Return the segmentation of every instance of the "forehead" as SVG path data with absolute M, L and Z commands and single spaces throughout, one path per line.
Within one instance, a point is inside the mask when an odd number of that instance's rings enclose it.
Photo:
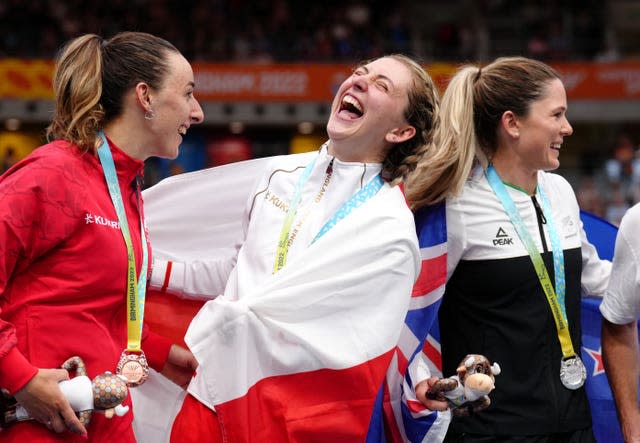
M 192 68 L 188 61 L 181 54 L 171 51 L 167 54 L 167 63 L 168 69 L 166 77 L 164 80 L 164 85 L 168 87 L 185 87 L 194 82 L 194 77 Z
M 566 106 L 567 99 L 566 96 L 566 92 L 563 84 L 560 79 L 555 78 L 546 82 L 542 90 L 542 94 L 538 100 L 534 101 L 533 105 L 537 104 L 541 105 L 554 106 Z
M 384 76 L 388 78 L 396 85 L 402 85 L 407 86 L 411 81 L 411 72 L 406 64 L 392 57 L 382 57 L 384 58 L 377 59 L 363 66 L 372 74 Z

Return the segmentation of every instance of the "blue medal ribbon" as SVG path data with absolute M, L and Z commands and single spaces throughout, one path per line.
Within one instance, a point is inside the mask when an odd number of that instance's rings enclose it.
M 492 164 L 490 164 L 486 172 L 488 182 L 507 213 L 511 221 L 526 249 L 534 266 L 538 278 L 545 293 L 555 321 L 564 358 L 567 359 L 576 356 L 569 332 L 569 328 L 565 305 L 565 283 L 564 254 L 559 236 L 554 224 L 550 205 L 540 186 L 537 186 L 537 191 L 541 197 L 543 204 L 543 213 L 547 221 L 548 232 L 551 240 L 554 265 L 555 283 L 555 290 L 552 284 L 542 257 L 506 188 Z
M 126 214 L 112 155 L 104 132 L 100 131 L 98 135 L 102 142 L 98 149 L 98 154 L 111 199 L 118 217 L 120 229 L 127 248 L 128 263 L 127 278 L 127 297 L 126 301 L 127 311 L 127 325 L 128 339 L 127 350 L 131 352 L 141 352 L 141 337 L 142 331 L 148 262 L 148 253 L 145 229 L 141 211 L 140 210 L 141 239 L 143 260 L 139 278 L 136 278 L 135 256 Z M 140 202 L 139 193 L 137 202 Z

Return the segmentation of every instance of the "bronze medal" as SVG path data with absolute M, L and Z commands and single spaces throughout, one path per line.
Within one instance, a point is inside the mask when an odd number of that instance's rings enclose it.
M 116 373 L 123 376 L 127 379 L 127 385 L 131 387 L 138 386 L 145 382 L 149 374 L 149 367 L 145 356 L 143 352 L 137 353 L 130 353 L 124 350 L 120 358 L 116 369 Z

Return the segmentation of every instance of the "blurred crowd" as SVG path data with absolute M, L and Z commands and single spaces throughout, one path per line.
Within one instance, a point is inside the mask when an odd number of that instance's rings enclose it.
M 545 60 L 588 60 L 617 58 L 617 52 L 607 37 L 606 2 L 590 0 L 578 1 L 451 0 L 409 1 L 353 0 L 306 2 L 291 0 L 102 0 L 88 2 L 84 0 L 2 0 L 0 4 L 0 57 L 51 58 L 63 42 L 82 33 L 95 32 L 107 37 L 122 29 L 150 32 L 170 40 L 192 61 L 300 62 L 307 61 L 338 61 L 370 58 L 392 52 L 404 52 L 427 60 L 489 60 L 497 55 L 518 53 Z
M 108 37 L 122 30 L 146 31 L 163 37 L 175 44 L 191 61 L 272 63 L 321 62 L 353 62 L 396 52 L 407 53 L 425 61 L 485 61 L 501 55 L 520 54 L 546 61 L 613 61 L 632 55 L 619 53 L 612 29 L 609 1 L 583 0 L 540 1 L 536 0 L 330 0 L 316 1 L 276 0 L 83 0 L 0 0 L 0 57 L 39 58 L 51 59 L 65 41 L 80 34 L 92 32 Z M 604 217 L 617 224 L 625 210 L 640 199 L 640 157 L 637 141 L 630 134 L 621 134 L 605 163 L 585 170 L 579 181 L 578 195 L 583 208 Z M 15 155 L 12 151 L 2 161 L 0 169 L 4 170 L 13 163 Z
M 608 156 L 600 167 L 587 172 L 582 177 L 576 193 L 580 207 L 584 210 L 591 212 L 604 218 L 615 225 L 619 225 L 620 221 L 626 210 L 640 201 L 640 146 L 630 133 L 622 132 L 617 137 L 615 143 Z

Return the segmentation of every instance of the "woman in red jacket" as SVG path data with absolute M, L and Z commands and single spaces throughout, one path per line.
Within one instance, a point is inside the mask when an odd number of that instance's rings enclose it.
M 57 384 L 70 376 L 59 366 L 70 357 L 78 355 L 84 360 L 90 378 L 105 371 L 119 372 L 128 377 L 130 387 L 143 382 L 150 365 L 181 385 L 187 385 L 196 364 L 191 353 L 142 328 L 144 300 L 150 251 L 144 225 L 140 187 L 145 159 L 151 156 L 176 158 L 181 140 L 191 125 L 202 122 L 203 112 L 194 95 L 194 77 L 191 66 L 171 43 L 146 33 L 125 32 L 105 41 L 97 35 L 84 35 L 69 42 L 59 55 L 54 80 L 56 103 L 55 116 L 46 133 L 51 142 L 39 148 L 0 177 L 0 383 L 35 420 L 20 421 L 0 431 L 2 441 L 83 441 L 83 437 L 95 442 L 135 442 L 131 413 L 109 419 L 97 413 L 85 429 Z

